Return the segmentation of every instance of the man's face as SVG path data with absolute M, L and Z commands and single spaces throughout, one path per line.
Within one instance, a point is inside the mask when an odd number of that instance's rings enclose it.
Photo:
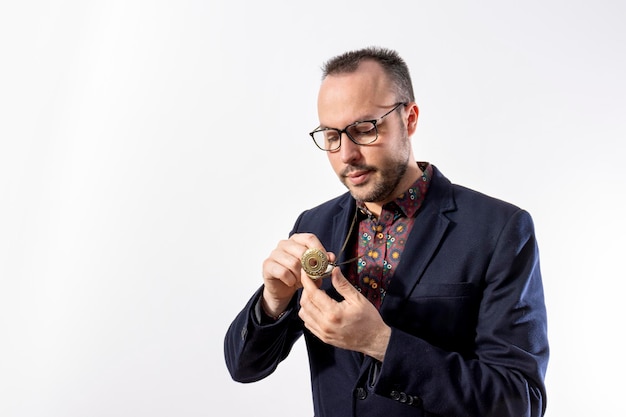
M 349 190 L 354 198 L 361 201 L 382 204 L 392 200 L 411 185 L 403 181 L 409 163 L 415 164 L 407 128 L 407 118 L 404 106 L 401 106 L 378 123 L 378 139 L 370 145 L 361 146 L 354 143 L 343 133 L 341 140 L 341 146 L 339 150 L 327 153 L 331 166 L 341 181 Z M 378 119 L 394 107 L 397 102 L 389 81 L 379 65 L 373 62 L 364 62 L 355 73 L 329 76 L 323 81 L 318 98 L 318 112 L 321 126 L 341 129 L 357 121 Z

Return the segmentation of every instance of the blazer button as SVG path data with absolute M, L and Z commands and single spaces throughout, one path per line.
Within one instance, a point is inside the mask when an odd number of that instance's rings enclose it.
M 404 403 L 406 403 L 408 398 L 407 394 L 403 392 L 400 392 L 399 402 Z
M 409 400 L 408 404 L 418 407 L 421 407 L 422 405 L 422 401 L 421 397 L 417 396 L 409 396 Z
M 394 390 L 390 393 L 390 397 L 394 400 L 398 401 L 400 398 L 400 394 L 399 392 Z
M 355 397 L 360 400 L 365 400 L 367 397 L 367 392 L 364 388 L 360 387 L 356 389 L 355 393 Z

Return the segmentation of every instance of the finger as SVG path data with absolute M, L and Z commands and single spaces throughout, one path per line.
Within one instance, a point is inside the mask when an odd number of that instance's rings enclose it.
M 264 280 L 277 279 L 281 281 L 286 285 L 300 287 L 301 256 L 308 247 L 307 245 L 320 245 L 318 239 L 312 234 L 294 234 L 287 240 L 281 240 L 264 263 Z
M 299 233 L 291 236 L 289 240 L 298 244 L 299 253 L 294 253 L 295 256 L 300 257 L 305 250 L 311 248 L 315 248 L 320 249 L 325 251 L 324 247 L 316 235 L 309 233 Z
M 269 257 L 265 261 L 263 266 L 264 276 L 265 280 L 274 278 L 282 281 L 287 285 L 292 286 L 299 282 L 300 260 L 292 254 L 297 252 L 302 249 L 293 248 L 293 246 L 300 247 L 297 243 L 286 240 L 282 240 L 271 253 Z
M 304 270 L 302 270 L 300 280 L 303 286 L 303 292 L 302 297 L 307 299 L 318 311 L 325 311 L 333 307 L 336 302 L 321 288 L 323 281 L 322 277 L 315 280 L 309 277 Z
M 357 298 L 363 295 L 345 278 L 345 277 L 342 273 L 340 268 L 334 268 L 331 274 L 332 284 L 337 291 L 345 300 Z
M 296 267 L 295 264 L 291 266 L 285 265 L 290 263 L 289 260 L 273 258 L 269 258 L 264 261 L 263 268 L 263 275 L 264 281 L 277 280 L 290 287 L 299 284 L 299 274 L 293 271 Z
M 304 270 L 301 269 L 300 276 L 300 280 L 301 284 L 304 289 L 304 291 L 309 291 L 307 292 L 312 293 L 315 291 L 320 291 L 319 289 L 321 285 L 322 281 L 321 279 L 314 280 L 309 277 Z
M 310 285 L 304 288 L 300 300 L 300 308 L 298 314 L 303 321 L 306 327 L 310 329 L 310 330 L 316 327 L 316 322 L 322 313 L 315 300 L 315 292 L 319 291 L 314 285 L 312 289 Z M 301 278 L 303 282 L 310 281 L 310 279 L 306 276 Z

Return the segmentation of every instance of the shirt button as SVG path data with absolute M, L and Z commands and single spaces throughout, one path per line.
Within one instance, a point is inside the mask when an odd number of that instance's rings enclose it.
M 384 235 L 383 233 L 378 233 L 377 236 L 378 239 L 383 239 Z

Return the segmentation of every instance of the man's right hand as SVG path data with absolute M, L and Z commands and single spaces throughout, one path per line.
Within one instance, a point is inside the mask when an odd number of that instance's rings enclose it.
M 285 310 L 296 291 L 302 287 L 301 278 L 301 257 L 308 248 L 315 248 L 325 250 L 318 238 L 314 235 L 309 233 L 293 234 L 288 240 L 282 240 L 263 263 L 263 279 L 265 284 L 262 299 L 262 306 L 266 314 L 273 317 L 277 316 Z M 334 262 L 334 254 L 329 253 L 329 260 Z

